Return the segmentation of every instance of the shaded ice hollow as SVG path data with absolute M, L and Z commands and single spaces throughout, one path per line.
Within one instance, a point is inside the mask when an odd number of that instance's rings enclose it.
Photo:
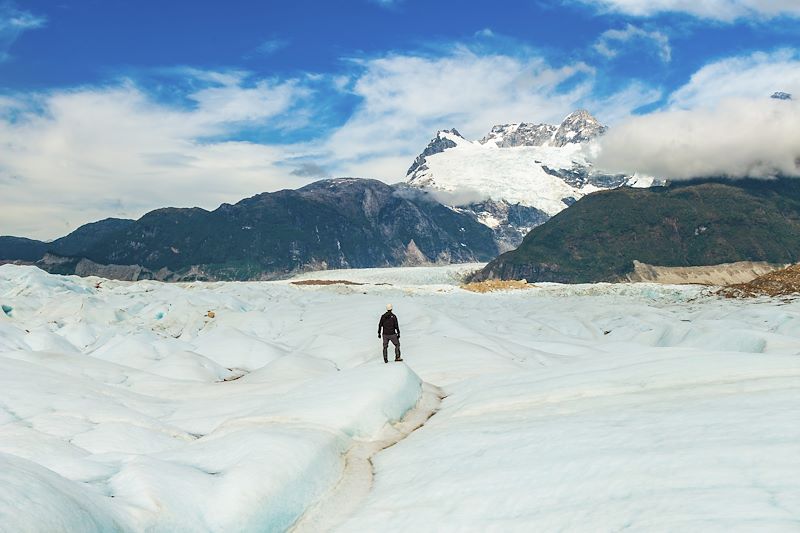
M 526 291 L 473 294 L 457 287 L 461 274 L 480 265 L 309 273 L 304 279 L 344 279 L 366 285 L 295 286 L 287 282 L 166 284 L 52 276 L 31 267 L 0 266 L 0 304 L 14 310 L 0 315 L 0 531 L 282 531 L 303 517 L 323 530 L 354 531 L 744 530 L 797 531 L 800 523 L 800 302 L 761 299 L 747 302 L 704 296 L 702 288 L 645 284 L 543 285 Z M 375 332 L 378 316 L 390 301 L 400 318 L 405 364 L 383 365 Z M 418 429 L 381 452 L 372 449 L 402 428 L 401 419 L 418 408 L 426 383 L 440 386 L 444 397 L 439 412 Z M 370 450 L 374 477 L 368 485 L 348 482 L 347 454 Z M 359 503 L 326 521 L 336 486 Z

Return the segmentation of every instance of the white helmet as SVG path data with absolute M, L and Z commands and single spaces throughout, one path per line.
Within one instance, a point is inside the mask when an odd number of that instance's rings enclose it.
M 390 302 L 386 307 L 387 311 L 391 311 L 393 308 L 392 304 Z

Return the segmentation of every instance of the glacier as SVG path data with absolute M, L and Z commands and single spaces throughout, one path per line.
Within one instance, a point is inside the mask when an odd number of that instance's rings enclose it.
M 643 530 L 647 531 L 798 530 L 800 521 L 800 301 L 795 299 L 738 301 L 715 297 L 704 287 L 645 284 L 542 285 L 526 290 L 476 294 L 459 289 L 460 277 L 482 265 L 315 272 L 298 277 L 304 280 L 344 280 L 358 284 L 296 285 L 292 281 L 170 284 L 53 276 L 32 267 L 4 265 L 0 271 L 0 339 L 0 531 L 408 531 Z M 390 301 L 400 320 L 405 364 L 383 364 L 375 333 L 378 316 Z M 363 476 L 350 483 L 356 455 Z
M 591 168 L 599 146 L 593 142 L 608 129 L 586 110 L 577 110 L 566 117 L 560 125 L 520 123 L 495 125 L 487 135 L 476 141 L 467 140 L 456 129 L 440 130 L 415 160 L 407 172 L 406 181 L 410 186 L 451 195 L 457 206 L 465 207 L 463 198 L 470 197 L 472 203 L 485 200 L 532 207 L 550 218 L 587 194 L 621 186 L 648 187 L 662 183 L 653 177 L 640 175 L 606 175 Z M 448 203 L 448 196 L 443 196 L 444 203 Z

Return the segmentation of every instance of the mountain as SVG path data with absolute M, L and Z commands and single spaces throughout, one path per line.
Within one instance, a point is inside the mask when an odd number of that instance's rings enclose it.
M 587 142 L 603 134 L 607 129 L 594 117 L 587 110 L 579 110 L 566 117 L 555 133 L 551 142 L 552 146 L 563 147 L 569 144 L 575 144 Z
M 68 235 L 51 242 L 45 242 L 31 239 L 9 236 L 0 236 L 0 262 L 35 262 L 40 260 L 48 253 L 60 256 L 71 256 L 79 254 L 88 249 L 114 232 L 133 223 L 133 220 L 112 218 L 83 225 Z
M 495 125 L 490 132 L 479 141 L 480 145 L 490 143 L 500 148 L 505 148 L 523 146 L 541 146 L 551 141 L 559 127 L 547 124 L 516 123 L 514 124 L 507 124 Z
M 41 259 L 48 249 L 48 244 L 41 241 L 18 237 L 8 236 L 0 236 L 0 261 L 10 262 L 14 261 L 25 262 L 32 262 Z
M 521 279 L 573 283 L 620 280 L 633 269 L 633 261 L 662 266 L 696 266 L 747 261 L 761 261 L 780 264 L 797 262 L 800 257 L 800 180 L 786 178 L 774 180 L 707 180 L 678 183 L 646 189 L 622 188 L 599 192 L 583 197 L 571 207 L 530 232 L 518 249 L 501 255 L 475 276 L 475 280 L 494 279 Z
M 83 225 L 68 235 L 52 242 L 47 250 L 62 256 L 71 256 L 80 254 L 82 251 L 90 248 L 114 233 L 120 230 L 128 227 L 135 222 L 129 219 L 108 218 L 103 220 Z
M 466 140 L 456 129 L 440 130 L 408 169 L 406 180 L 409 185 L 434 192 L 444 202 L 457 207 L 477 220 L 492 227 L 502 250 L 518 246 L 527 232 L 591 192 L 627 185 L 646 187 L 653 185 L 653 178 L 601 174 L 593 171 L 587 158 L 585 144 L 606 132 L 606 128 L 586 110 L 578 110 L 566 117 L 560 125 L 521 123 L 496 125 L 479 141 Z M 518 224 L 496 215 L 510 210 L 513 205 L 526 214 Z
M 212 212 L 198 208 L 167 208 L 155 210 L 134 221 L 108 220 L 85 226 L 54 244 L 37 265 L 51 272 L 64 274 L 97 275 L 121 279 L 198 280 L 249 280 L 278 278 L 297 271 L 333 268 L 353 268 L 459 262 L 488 261 L 499 253 L 491 230 L 464 214 L 444 206 L 424 191 L 404 186 L 392 186 L 373 180 L 343 178 L 320 181 L 299 189 L 260 194 L 233 204 L 224 204 Z

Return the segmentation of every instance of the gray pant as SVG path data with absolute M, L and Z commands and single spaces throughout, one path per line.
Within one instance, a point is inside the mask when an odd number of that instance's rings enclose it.
M 401 356 L 399 337 L 397 334 L 390 334 L 392 335 L 383 334 L 382 338 L 383 340 L 383 357 L 385 362 L 388 362 L 388 357 L 387 353 L 388 345 L 390 341 L 394 344 L 395 352 L 395 358 L 400 360 Z

